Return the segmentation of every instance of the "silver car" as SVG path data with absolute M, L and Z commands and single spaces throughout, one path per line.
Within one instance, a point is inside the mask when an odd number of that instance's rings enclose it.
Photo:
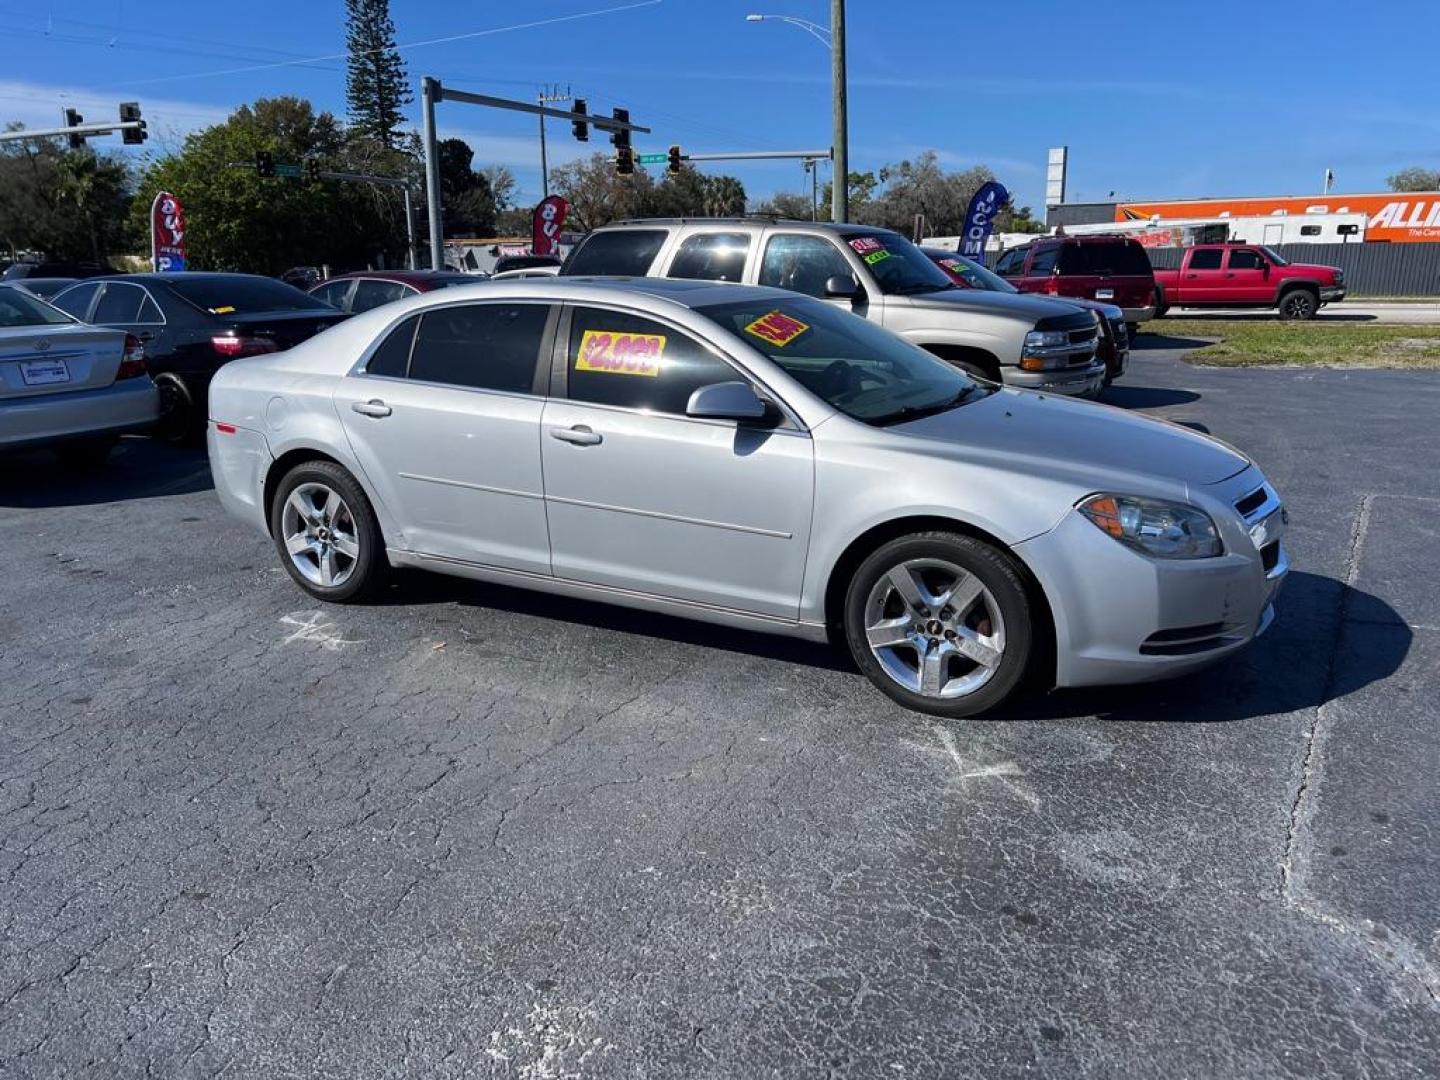
M 1267 627 L 1286 567 L 1281 502 L 1258 469 L 1231 447 L 1190 430 L 1093 404 L 978 382 L 905 340 L 829 304 L 786 291 L 685 281 L 559 278 L 455 287 L 364 313 L 284 353 L 238 360 L 220 369 L 211 386 L 208 443 L 218 495 L 230 512 L 272 537 L 287 572 L 311 596 L 343 603 L 372 595 L 391 566 L 416 567 L 815 640 L 840 639 L 879 689 L 910 708 L 955 718 L 1001 703 L 1029 677 L 1061 687 L 1139 681 L 1191 671 L 1236 651 Z
M 153 428 L 159 416 L 159 394 L 146 369 L 141 343 L 126 332 L 86 325 L 22 290 L 0 284 L 0 451 L 39 448 L 53 449 L 68 463 L 83 465 L 101 462 L 121 434 Z

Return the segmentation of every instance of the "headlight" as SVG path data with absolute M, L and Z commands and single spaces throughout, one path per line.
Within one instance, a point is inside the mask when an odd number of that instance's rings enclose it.
M 1024 344 L 1027 349 L 1034 348 L 1045 348 L 1069 344 L 1069 333 L 1065 331 L 1032 331 L 1027 333 Z
M 1132 496 L 1101 493 L 1088 497 L 1077 506 L 1078 510 L 1097 527 L 1118 541 L 1155 558 L 1172 559 L 1197 559 L 1221 555 L 1223 548 L 1213 521 L 1203 510 L 1185 504 Z

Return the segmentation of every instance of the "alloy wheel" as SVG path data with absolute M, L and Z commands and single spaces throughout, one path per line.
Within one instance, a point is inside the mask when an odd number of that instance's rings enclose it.
M 894 566 L 873 585 L 865 605 L 865 637 L 872 653 L 888 677 L 907 690 L 928 697 L 951 700 L 975 693 L 993 678 L 1004 656 L 1006 630 L 997 600 L 979 578 L 950 561 L 929 558 L 908 560 Z
M 282 531 L 286 549 L 295 567 L 305 579 L 315 585 L 327 588 L 343 586 L 353 573 L 360 555 L 360 543 L 353 513 L 339 493 L 322 483 L 308 482 L 297 486 L 286 499 L 282 516 Z

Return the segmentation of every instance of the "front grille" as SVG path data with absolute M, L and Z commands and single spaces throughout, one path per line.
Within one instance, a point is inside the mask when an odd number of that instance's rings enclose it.
M 1200 653 L 1229 644 L 1234 640 L 1233 634 L 1227 634 L 1228 627 L 1221 622 L 1158 631 L 1150 635 L 1141 645 L 1139 650 L 1142 655 L 1163 656 L 1179 656 Z
M 1235 503 L 1236 510 L 1242 517 L 1246 518 L 1267 501 L 1267 492 L 1263 486 L 1243 497 Z

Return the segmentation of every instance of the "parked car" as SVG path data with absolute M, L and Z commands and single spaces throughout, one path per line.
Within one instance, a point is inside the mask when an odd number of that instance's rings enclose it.
M 499 257 L 491 271 L 492 276 L 514 270 L 553 267 L 558 268 L 562 263 L 562 259 L 554 256 L 553 255 L 508 255 Z
M 1276 308 L 1283 319 L 1311 319 L 1323 305 L 1343 300 L 1346 294 L 1342 268 L 1315 264 L 1290 263 L 1271 249 L 1257 244 L 1200 244 L 1184 250 L 1179 268 L 1155 270 L 1157 318 L 1172 307 L 1221 308 Z
M 488 280 L 510 280 L 528 278 L 553 277 L 559 274 L 559 266 L 539 266 L 535 267 L 510 269 L 488 276 Z
M 112 275 L 117 272 L 106 264 L 96 263 L 58 261 L 44 261 L 40 262 L 21 262 L 13 263 L 4 270 L 3 279 L 9 281 L 26 278 L 42 278 L 65 277 L 78 279 L 104 275 Z
M 92 465 L 104 460 L 121 434 L 152 428 L 159 416 L 159 395 L 145 368 L 143 347 L 136 337 L 121 331 L 86 326 L 17 287 L 0 286 L 0 451 L 49 448 L 71 465 Z
M 1146 250 L 1133 238 L 1112 235 L 1048 236 L 1002 254 L 995 265 L 995 272 L 1023 292 L 1110 302 L 1122 308 L 1132 341 L 1139 324 L 1155 316 L 1155 278 Z
M 1096 312 L 1100 330 L 1097 353 L 1106 366 L 1105 385 L 1109 384 L 1124 373 L 1128 364 L 1130 341 L 1123 310 L 1112 303 L 1067 297 L 1067 302 Z M 921 250 L 946 273 L 957 286 L 1001 293 L 1018 293 L 1016 288 L 975 260 L 944 249 L 922 246 Z
M 21 289 L 43 300 L 49 300 L 62 289 L 80 279 L 73 277 L 20 277 L 12 279 L 7 279 L 4 284 Z
M 301 589 L 320 600 L 349 603 L 373 594 L 391 566 L 415 567 L 814 640 L 838 637 L 877 687 L 907 707 L 948 717 L 967 716 L 1001 704 L 1030 676 L 1060 686 L 1130 682 L 1189 672 L 1238 650 L 1272 622 L 1274 597 L 1286 572 L 1281 502 L 1260 471 L 1234 449 L 1197 432 L 1132 414 L 979 382 L 901 338 L 828 302 L 781 290 L 685 281 L 555 279 L 492 283 L 428 294 L 370 311 L 295 349 L 220 369 L 212 383 L 208 444 L 218 496 L 228 511 L 272 538 L 283 566 Z
M 827 300 L 879 324 L 975 376 L 1020 387 L 1074 395 L 1093 395 L 1101 389 L 1107 369 L 1095 354 L 1098 332 L 1093 316 L 1069 304 L 1042 298 L 960 289 L 912 243 L 897 233 L 868 226 L 760 219 L 701 219 L 632 220 L 594 230 L 574 249 L 561 270 L 561 276 L 609 275 L 687 278 L 775 286 Z
M 56 294 L 53 303 L 71 316 L 90 323 L 122 329 L 135 335 L 145 345 L 146 365 L 161 393 L 162 411 L 158 432 L 169 439 L 202 434 L 206 415 L 206 396 L 210 378 L 221 365 L 236 358 L 287 349 L 345 318 L 344 314 L 288 285 L 267 277 L 239 274 L 184 272 L 139 274 L 82 281 Z
M 365 271 L 339 275 L 310 289 L 309 295 L 348 314 L 357 314 L 381 305 L 425 292 L 460 284 L 475 284 L 477 276 L 448 271 L 416 270 L 412 271 Z

